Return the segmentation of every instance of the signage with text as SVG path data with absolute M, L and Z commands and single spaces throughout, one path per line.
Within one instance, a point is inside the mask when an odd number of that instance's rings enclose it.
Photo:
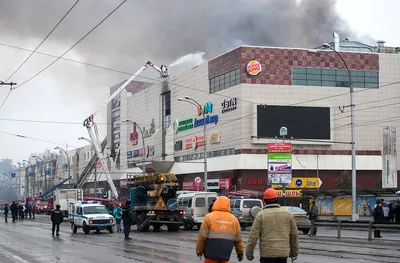
M 230 190 L 232 187 L 232 179 L 230 178 L 220 178 L 218 179 L 208 179 L 207 182 L 207 186 L 209 190 Z M 201 178 L 197 176 L 195 180 L 184 180 L 182 186 L 182 190 L 204 190 L 203 183 L 201 179 L 196 181 L 196 179 Z
M 134 132 L 130 133 L 130 141 L 131 141 L 133 146 L 137 145 L 138 143 L 138 137 L 139 139 L 137 129 L 135 124 L 133 124 L 133 131 Z
M 194 136 L 191 138 L 189 138 L 185 140 L 185 149 L 197 149 L 199 147 L 204 146 L 204 136 Z
M 291 197 L 302 197 L 302 193 L 301 190 L 286 190 L 285 195 L 286 193 L 286 197 L 290 198 Z M 284 191 L 280 190 L 275 191 L 277 192 L 278 197 L 282 197 L 283 196 L 283 192 Z
M 237 97 L 230 99 L 224 99 L 222 102 L 222 108 L 221 113 L 226 113 L 237 109 Z
M 268 178 L 269 184 L 277 184 L 286 185 L 291 183 L 292 179 L 292 154 L 291 156 L 292 147 L 290 143 L 268 143 Z
M 314 177 L 309 177 L 307 178 L 293 178 L 290 184 L 286 186 L 288 188 L 307 189 L 319 189 L 322 184 L 322 182 L 320 178 Z M 282 186 L 280 185 L 272 185 L 273 188 L 282 188 Z
M 220 143 L 221 139 L 221 136 L 220 132 L 215 132 L 217 133 L 212 133 L 210 136 L 209 144 L 216 144 Z
M 183 131 L 184 131 L 198 127 L 203 126 L 205 121 L 207 125 L 212 123 L 217 124 L 219 119 L 217 115 L 208 115 L 204 117 L 206 118 L 192 118 L 186 119 L 182 121 L 175 120 L 174 123 L 174 128 L 176 133 Z M 204 114 L 211 114 L 213 110 L 213 104 L 209 102 L 202 107 L 203 108 L 198 108 L 198 112 L 197 112 L 199 116 L 203 114 L 202 113 L 204 110 Z

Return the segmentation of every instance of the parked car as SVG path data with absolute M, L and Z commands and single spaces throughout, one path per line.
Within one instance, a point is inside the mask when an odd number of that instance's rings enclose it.
M 178 197 L 179 206 L 184 209 L 184 229 L 188 230 L 193 228 L 196 225 L 199 229 L 200 227 L 205 215 L 208 214 L 208 208 L 218 196 L 218 194 L 214 192 L 188 192 L 186 193 L 181 193 Z
M 254 207 L 256 206 L 261 208 L 265 205 L 263 205 L 263 201 L 260 199 L 249 198 L 242 196 L 235 196 L 231 198 L 230 203 L 231 209 L 231 213 L 236 216 L 239 221 L 242 230 L 245 230 L 247 226 L 251 226 L 254 220 L 252 216 L 250 214 L 250 210 Z
M 282 208 L 283 208 L 290 212 L 293 216 L 296 222 L 298 229 L 298 230 L 303 232 L 303 234 L 308 234 L 310 230 L 311 223 L 310 222 L 306 211 L 298 207 L 286 206 L 282 206 Z

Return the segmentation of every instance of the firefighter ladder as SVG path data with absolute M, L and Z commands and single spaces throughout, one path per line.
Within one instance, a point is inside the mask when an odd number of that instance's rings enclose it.
M 85 168 L 74 185 L 73 189 L 81 188 L 88 177 L 92 172 L 94 168 L 97 164 L 97 151 L 96 154 L 94 154 Z M 106 137 L 101 144 L 101 151 L 103 152 L 107 144 L 107 137 Z
M 104 103 L 100 105 L 98 109 L 95 110 L 93 114 L 91 114 L 88 118 L 84 120 L 83 124 L 87 129 L 93 146 L 100 161 L 107 179 L 107 181 L 111 189 L 112 193 L 114 199 L 117 199 L 119 195 L 116 188 L 114 184 L 109 170 L 106 162 L 107 160 L 107 156 L 104 156 L 101 147 L 97 126 L 94 120 L 94 116 L 105 106 L 110 102 L 132 81 L 141 73 L 145 70 L 150 66 L 159 72 L 161 78 L 166 78 L 169 76 L 167 66 L 163 65 L 160 67 L 155 66 L 154 64 L 149 61 L 143 66 L 134 74 L 123 84 L 112 94 L 106 99 Z

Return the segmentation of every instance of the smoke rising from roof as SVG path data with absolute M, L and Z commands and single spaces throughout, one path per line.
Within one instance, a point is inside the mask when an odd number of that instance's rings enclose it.
M 95 60 L 107 65 L 111 63 L 115 65 L 125 60 L 126 65 L 132 66 L 132 60 L 140 65 L 144 61 L 156 59 L 160 63 L 170 63 L 183 55 L 199 52 L 205 52 L 205 57 L 209 58 L 242 44 L 251 45 L 259 45 L 309 47 L 317 46 L 332 39 L 332 32 L 337 32 L 343 37 L 350 35 L 346 25 L 335 12 L 335 0 L 286 0 L 274 1 L 270 0 L 184 1 L 172 1 L 166 2 L 161 0 L 145 1 L 133 0 L 126 3 L 82 44 L 77 47 L 76 52 L 87 60 Z M 33 38 L 40 40 L 75 1 L 65 1 L 54 3 L 44 0 L 32 2 L 18 0 L 3 2 L 0 14 L 0 30 L 8 35 L 29 40 Z M 76 38 L 97 22 L 121 1 L 92 1 L 81 1 L 65 21 L 49 40 L 50 43 L 44 45 L 43 50 L 49 47 L 62 50 L 71 45 Z

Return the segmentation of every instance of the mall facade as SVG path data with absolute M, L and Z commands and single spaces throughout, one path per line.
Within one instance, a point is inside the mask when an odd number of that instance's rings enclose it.
M 133 81 L 109 107 L 109 119 L 108 144 L 116 156 L 117 165 L 111 169 L 114 179 L 123 187 L 127 172 L 140 174 L 144 159 L 147 172 L 166 171 L 177 174 L 183 190 L 201 190 L 204 170 L 204 140 L 207 145 L 208 189 L 222 193 L 233 190 L 264 191 L 268 185 L 267 168 L 268 161 L 267 150 L 268 143 L 292 142 L 292 177 L 307 178 L 319 178 L 322 182 L 321 189 L 340 188 L 344 177 L 351 171 L 351 136 L 349 76 L 337 54 L 330 50 L 268 47 L 240 46 L 165 81 L 159 81 L 155 84 Z M 398 173 L 400 161 L 396 154 L 395 129 L 400 123 L 400 56 L 394 52 L 388 53 L 366 51 L 361 48 L 354 51 L 348 51 L 335 47 L 346 63 L 351 72 L 355 103 L 355 140 L 357 152 L 357 188 L 376 188 L 383 184 L 389 187 L 397 187 L 400 177 Z M 206 117 L 206 134 L 204 137 L 204 121 L 202 115 L 194 105 L 178 99 L 188 96 L 201 104 Z M 283 138 L 280 134 L 281 127 L 287 127 L 287 135 Z M 142 142 L 142 132 L 145 148 Z

